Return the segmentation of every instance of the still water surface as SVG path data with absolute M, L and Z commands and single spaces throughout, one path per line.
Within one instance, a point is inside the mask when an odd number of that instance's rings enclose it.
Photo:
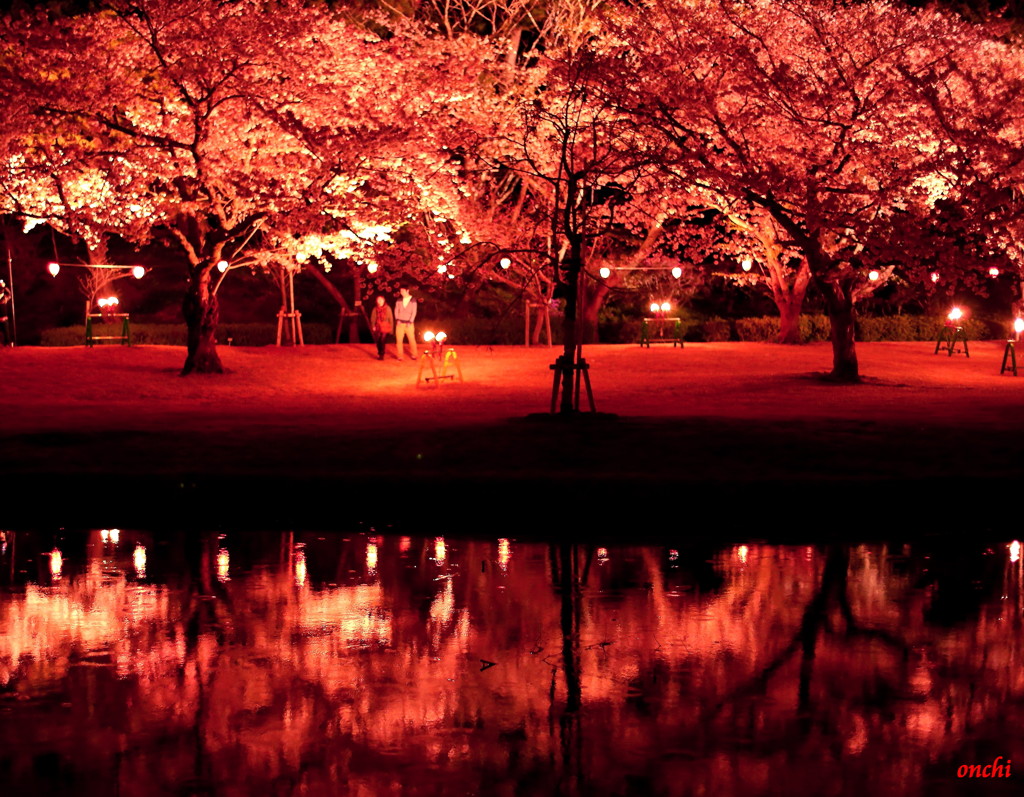
M 512 540 L 409 536 L 366 529 L 362 532 L 151 535 L 134 531 L 3 532 L 0 544 L 0 793 L 102 795 L 369 795 L 758 795 L 1017 794 L 1024 772 L 1020 727 L 1024 716 L 1024 628 L 1020 545 L 1011 541 L 893 544 L 552 545 Z M 1021 756 L 1008 778 L 957 778 L 962 766 Z

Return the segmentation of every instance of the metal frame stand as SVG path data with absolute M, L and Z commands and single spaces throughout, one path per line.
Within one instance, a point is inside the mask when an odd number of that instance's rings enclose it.
M 1012 376 L 1017 376 L 1017 367 L 1015 353 L 1015 341 L 1012 339 L 1008 339 L 1005 347 L 1000 374 L 1005 373 L 1008 369 L 1012 371 Z M 1011 363 L 1008 367 L 1008 359 Z
M 946 325 L 942 329 L 938 338 L 934 352 L 936 354 L 944 347 L 947 351 L 948 355 L 952 356 L 956 350 L 956 344 L 962 341 L 964 354 L 969 358 L 968 343 L 965 331 L 962 326 L 956 326 Z
M 86 347 L 92 347 L 96 341 L 117 341 L 122 345 L 131 346 L 129 314 L 125 313 L 88 313 L 85 319 L 85 343 Z M 121 333 L 117 335 L 95 335 L 93 331 L 93 319 L 99 319 L 103 322 L 108 322 L 116 318 L 122 318 Z
M 461 383 L 463 379 L 456 349 L 449 347 L 445 347 L 441 350 L 436 351 L 432 348 L 424 351 L 420 358 L 420 365 L 417 377 L 417 386 L 420 382 L 440 384 L 444 380 L 449 379 L 454 382 L 456 378 Z M 423 377 L 424 367 L 429 364 L 432 376 Z M 447 373 L 449 362 L 454 365 L 456 373 Z M 438 358 L 441 362 L 439 372 L 435 363 Z
M 674 349 L 677 345 L 682 349 L 684 345 L 681 322 L 681 318 L 677 317 L 644 317 L 642 320 L 640 338 L 640 346 L 650 348 L 652 338 L 650 332 L 650 322 L 660 322 L 659 330 L 662 334 L 655 341 L 667 342 L 668 339 L 664 337 L 664 322 L 670 321 L 674 322 L 673 330 L 671 338 Z

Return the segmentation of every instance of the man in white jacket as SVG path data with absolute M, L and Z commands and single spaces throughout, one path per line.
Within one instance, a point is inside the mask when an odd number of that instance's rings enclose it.
M 408 287 L 404 285 L 400 287 L 401 298 L 397 301 L 394 309 L 396 344 L 396 355 L 399 360 L 403 360 L 403 336 L 407 337 L 411 354 L 410 359 L 416 360 L 417 356 L 417 346 L 415 338 L 415 328 L 414 324 L 417 312 L 417 302 L 412 296 Z

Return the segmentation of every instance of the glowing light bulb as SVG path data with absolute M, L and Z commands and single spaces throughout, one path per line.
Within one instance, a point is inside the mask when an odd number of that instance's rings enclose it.
M 939 281 L 940 277 L 939 273 L 937 272 L 931 272 L 930 274 L 930 278 L 933 283 L 937 283 Z
M 225 260 L 220 260 L 217 264 L 217 268 L 219 272 L 223 273 L 227 271 L 229 267 L 229 263 Z
M 431 331 L 425 331 L 423 334 L 423 340 L 428 343 L 433 341 L 435 338 L 435 334 Z
M 671 271 L 672 276 L 676 279 L 681 278 L 682 274 L 682 270 L 680 266 L 675 266 Z
M 510 268 L 511 264 L 511 260 L 507 257 L 500 258 L 499 264 L 502 269 L 506 269 Z
M 748 259 L 744 259 L 741 263 L 741 267 L 744 272 L 748 272 L 751 271 L 753 264 L 752 260 Z
M 1013 326 L 1014 330 L 1017 334 L 1024 332 L 1024 318 L 1019 317 L 1015 319 Z
M 671 310 L 671 306 L 670 302 L 666 301 L 661 304 L 660 308 L 662 312 L 668 312 Z
M 52 262 L 48 264 L 47 268 L 49 272 L 53 277 L 57 276 L 60 270 L 60 266 L 57 262 Z
M 603 267 L 598 271 L 602 279 L 606 279 L 610 277 L 611 273 L 611 269 L 607 267 Z
M 108 302 L 109 301 L 105 298 L 100 298 L 97 303 L 100 308 L 103 308 L 107 306 Z
M 442 274 L 443 274 L 447 273 L 448 269 L 447 265 L 443 263 L 437 266 L 437 273 Z
M 438 331 L 435 336 L 435 340 L 439 343 L 443 343 L 447 338 L 447 334 L 442 331 Z
M 1021 545 L 1020 541 L 1012 541 L 1009 546 L 1010 562 L 1016 562 L 1020 560 Z
M 953 321 L 956 321 L 962 318 L 964 312 L 958 307 L 953 307 L 948 314 L 948 318 Z
M 374 274 L 378 271 L 379 265 L 376 263 L 371 263 L 367 265 L 367 270 L 369 274 Z
M 876 281 L 880 278 L 880 273 L 876 270 L 871 270 L 868 274 L 868 279 L 871 281 Z
M 132 276 L 137 279 L 141 279 L 145 275 L 146 271 L 144 267 L 140 266 L 136 266 L 132 268 Z
M 650 308 L 651 312 L 655 313 L 659 312 L 660 308 L 660 305 L 656 302 L 652 302 L 650 306 Z
M 999 277 L 1000 271 L 998 267 L 992 266 L 994 267 L 990 267 L 988 272 L 990 277 Z

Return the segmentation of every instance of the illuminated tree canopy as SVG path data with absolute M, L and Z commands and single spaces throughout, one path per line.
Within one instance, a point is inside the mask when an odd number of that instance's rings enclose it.
M 749 254 L 758 260 L 783 318 L 783 340 L 791 340 L 804 294 L 812 282 L 825 299 L 832 322 L 833 377 L 854 382 L 859 376 L 854 341 L 855 304 L 893 274 L 929 289 L 925 274 L 939 269 L 945 281 L 970 281 L 987 262 L 1021 263 L 1022 63 L 1020 49 L 1007 27 L 967 21 L 935 9 L 912 10 L 882 2 L 842 5 L 815 0 L 653 0 L 640 4 L 510 0 L 349 8 L 336 4 L 138 0 L 117 0 L 67 18 L 41 12 L 8 17 L 0 29 L 0 93 L 10 111 L 0 123 L 2 210 L 79 238 L 99 257 L 111 235 L 139 244 L 156 237 L 172 241 L 188 272 L 183 308 L 190 336 L 184 373 L 220 371 L 215 342 L 218 313 L 213 273 L 222 259 L 293 271 L 309 261 L 363 271 L 390 262 L 425 287 L 456 284 L 470 291 L 490 278 L 535 301 L 565 300 L 567 349 L 582 340 L 608 290 L 627 283 L 628 267 Z M 595 276 L 602 266 L 622 267 L 606 280 Z M 504 254 L 517 263 L 513 272 L 498 267 Z M 395 278 L 385 268 L 369 284 Z

